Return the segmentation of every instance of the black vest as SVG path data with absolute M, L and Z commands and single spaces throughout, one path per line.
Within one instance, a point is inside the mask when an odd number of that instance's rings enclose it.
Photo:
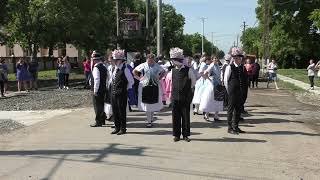
M 100 81 L 99 88 L 97 94 L 99 95 L 103 95 L 103 96 L 105 95 L 107 90 L 106 85 L 106 81 L 108 72 L 106 67 L 102 64 L 104 63 L 100 63 L 95 66 L 97 69 L 98 67 L 98 69 L 100 73 Z M 94 85 L 94 79 L 92 76 L 91 81 L 91 87 L 93 91 Z
M 188 104 L 190 100 L 192 97 L 191 80 L 188 75 L 189 71 L 189 67 L 185 67 L 180 70 L 175 68 L 172 69 L 172 99 L 178 101 L 186 101 Z
M 241 65 L 240 65 L 237 67 L 233 64 L 230 65 L 231 69 L 231 73 L 230 77 L 228 81 L 228 90 L 229 94 L 237 94 L 242 92 L 247 85 L 246 80 L 244 67 Z
M 125 75 L 125 72 L 126 64 L 123 64 L 123 67 L 120 69 L 115 70 L 117 71 L 114 80 L 112 82 L 112 86 L 111 91 L 112 89 L 112 95 L 127 95 L 127 87 L 128 81 Z

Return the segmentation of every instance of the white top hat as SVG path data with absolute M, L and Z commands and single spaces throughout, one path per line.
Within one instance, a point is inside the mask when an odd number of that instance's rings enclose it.
M 243 57 L 243 50 L 241 48 L 237 47 L 233 47 L 231 50 L 231 56 L 233 57 L 238 56 Z
M 230 54 L 226 54 L 224 57 L 225 60 L 230 61 L 232 57 L 231 56 Z
M 112 53 L 113 60 L 125 60 L 126 59 L 125 56 L 125 51 L 120 49 L 116 49 L 118 50 L 114 50 Z
M 170 51 L 170 58 L 173 59 L 178 59 L 183 60 L 184 59 L 183 50 L 179 48 L 175 47 L 177 48 L 171 48 Z

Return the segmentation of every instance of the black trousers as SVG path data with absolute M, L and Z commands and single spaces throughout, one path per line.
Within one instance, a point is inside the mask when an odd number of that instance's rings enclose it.
M 64 86 L 67 86 L 68 88 L 69 84 L 69 74 L 64 74 Z
M 228 126 L 229 129 L 234 129 L 238 127 L 241 113 L 242 105 L 241 97 L 236 95 L 230 95 L 228 99 L 228 110 L 227 114 Z
M 0 80 L 0 83 L 1 95 L 4 95 L 4 81 Z
M 102 125 L 105 120 L 104 105 L 104 99 L 105 97 L 100 95 L 96 96 L 93 95 L 93 102 L 94 110 L 96 115 L 95 120 L 98 125 Z
M 172 103 L 173 108 L 172 112 L 173 128 L 173 136 L 178 137 L 182 136 L 181 135 L 181 128 L 183 137 L 187 137 L 190 136 L 190 103 L 188 103 L 184 101 L 175 101 L 175 99 Z
M 117 130 L 121 130 L 126 131 L 126 117 L 127 99 L 127 92 L 126 94 L 116 95 L 112 95 L 111 98 L 111 102 L 115 127 Z
M 248 93 L 248 90 L 244 92 L 243 93 L 241 97 L 241 113 L 245 112 L 245 110 L 244 106 L 246 102 Z
M 314 87 L 314 76 L 309 76 L 309 79 L 311 87 Z
M 253 88 L 254 86 L 258 87 L 259 74 L 255 75 L 253 75 L 253 79 L 252 84 Z

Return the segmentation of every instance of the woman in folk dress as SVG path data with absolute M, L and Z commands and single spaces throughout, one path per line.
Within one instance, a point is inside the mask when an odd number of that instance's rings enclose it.
M 193 103 L 195 107 L 194 110 L 194 115 L 197 114 L 199 114 L 199 107 L 201 100 L 202 95 L 203 97 L 203 92 L 205 87 L 208 82 L 206 82 L 204 76 L 203 76 L 205 71 L 209 66 L 211 63 L 211 58 L 207 56 L 206 56 L 202 58 L 202 62 L 201 62 L 199 70 L 199 74 L 201 75 L 201 78 L 197 80 L 195 87 L 194 98 L 193 96 L 192 105 Z
M 153 54 L 149 54 L 148 56 L 147 54 L 147 62 L 143 63 L 136 67 L 133 71 L 135 78 L 140 80 L 139 88 L 138 105 L 139 110 L 144 111 L 146 112 L 147 118 L 147 127 L 151 128 L 153 125 L 154 117 L 154 112 L 157 112 L 161 110 L 163 106 L 162 101 L 162 93 L 161 86 L 159 80 L 160 79 L 164 76 L 165 72 L 165 71 L 160 65 L 155 62 L 155 57 Z M 141 76 L 138 75 L 141 73 Z M 154 93 L 157 92 L 157 94 Z
M 215 57 L 213 57 L 213 61 L 210 65 L 204 72 L 204 76 L 206 79 L 206 81 L 210 82 L 205 88 L 202 95 L 203 98 L 201 100 L 199 110 L 200 108 L 200 111 L 206 112 L 204 117 L 208 122 L 209 120 L 209 113 L 211 112 L 215 112 L 214 121 L 220 121 L 218 114 L 219 114 L 219 111 L 223 111 L 223 101 L 219 101 L 215 100 L 214 92 L 216 87 L 222 84 L 221 77 L 221 70 L 219 66 L 219 60 Z

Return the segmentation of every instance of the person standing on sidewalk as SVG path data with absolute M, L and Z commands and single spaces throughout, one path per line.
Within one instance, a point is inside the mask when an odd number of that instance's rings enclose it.
M 235 47 L 231 49 L 231 54 L 233 62 L 231 62 L 229 66 L 227 66 L 224 77 L 224 84 L 227 90 L 229 103 L 228 101 L 228 111 L 227 115 L 228 123 L 228 133 L 232 134 L 245 133 L 245 131 L 243 131 L 239 128 L 239 124 L 241 112 L 242 98 L 243 91 L 247 88 L 245 82 L 246 81 L 244 71 L 244 66 L 241 65 L 241 58 L 243 58 L 243 50 L 237 47 Z M 235 115 L 235 118 L 232 117 Z
M 84 61 L 83 62 L 83 67 L 85 78 L 85 84 L 84 89 L 87 89 L 89 85 L 89 82 L 91 74 L 90 59 L 86 57 Z
M 62 58 L 58 58 L 57 63 L 57 73 L 58 83 L 58 87 L 59 89 L 63 89 L 64 83 L 64 75 L 65 71 L 64 60 L 63 62 Z
M 99 53 L 95 53 L 92 57 L 92 60 L 94 65 L 92 73 L 91 84 L 92 89 L 93 93 L 93 103 L 95 114 L 95 123 L 90 125 L 92 127 L 100 127 L 105 124 L 105 123 L 104 103 L 107 90 L 108 73 L 107 69 L 103 63 L 103 59 L 101 55 Z
M 308 75 L 310 83 L 310 87 L 309 90 L 314 90 L 314 84 L 315 70 L 316 70 L 315 68 L 315 64 L 313 59 L 312 58 L 309 62 L 309 66 L 307 67 Z
M 4 80 L 5 78 L 4 73 L 4 69 L 2 65 L 0 65 L 0 87 L 1 93 L 0 97 L 5 97 L 4 92 Z
M 259 75 L 261 67 L 260 66 L 258 62 L 258 59 L 256 59 L 253 65 L 253 76 L 252 87 L 256 86 L 257 89 L 258 87 Z
M 267 88 L 269 88 L 269 85 L 270 81 L 274 81 L 276 89 L 279 89 L 277 83 L 277 72 L 278 66 L 275 60 L 273 59 L 271 63 L 268 64 L 268 77 Z
M 38 75 L 39 65 L 37 61 L 36 62 L 35 58 L 31 58 L 31 61 L 28 66 L 28 70 L 30 74 L 31 78 L 30 76 L 30 89 L 31 91 L 34 87 L 35 90 L 38 90 Z
M 71 70 L 71 65 L 69 61 L 69 57 L 67 56 L 63 59 L 64 61 L 65 70 L 64 75 L 64 89 L 69 89 L 69 77 Z
M 146 62 L 141 64 L 133 70 L 133 73 L 135 78 L 140 80 L 139 90 L 138 103 L 139 110 L 144 111 L 146 112 L 147 120 L 147 127 L 150 128 L 153 126 L 153 121 L 155 121 L 154 116 L 154 112 L 158 112 L 159 111 L 163 108 L 162 97 L 162 91 L 160 83 L 160 79 L 165 75 L 165 71 L 160 65 L 155 62 L 155 55 L 151 54 L 147 54 L 147 60 Z M 138 75 L 141 74 L 140 76 Z
M 121 135 L 126 134 L 126 114 L 128 99 L 128 89 L 130 89 L 133 85 L 134 84 L 134 80 L 131 73 L 127 67 L 125 63 L 126 60 L 125 55 L 125 51 L 123 50 L 117 49 L 119 50 L 114 50 L 112 53 L 113 60 L 115 64 L 115 69 L 112 75 L 111 94 L 111 102 L 113 114 L 115 125 L 115 130 L 110 134 L 114 134 Z
M 190 137 L 190 109 L 192 98 L 192 93 L 193 95 L 192 89 L 195 85 L 196 81 L 196 77 L 192 69 L 184 65 L 183 62 L 184 59 L 183 50 L 179 48 L 172 48 L 170 51 L 170 57 L 173 62 L 174 66 L 172 70 L 172 104 L 173 108 L 172 112 L 173 128 L 174 143 L 175 142 L 179 141 L 182 133 L 183 138 L 186 142 L 190 142 L 189 135 Z
M 24 59 L 21 58 L 21 60 L 20 58 L 16 66 L 17 73 L 16 71 L 16 76 L 18 83 L 18 90 L 20 93 L 22 89 L 22 85 L 24 87 L 25 91 L 28 91 L 28 82 L 30 79 L 28 70 L 28 66 Z
M 8 72 L 9 74 L 8 69 L 8 67 L 6 63 L 5 64 L 5 59 L 1 59 L 0 64 L 0 68 L 2 69 L 3 73 L 4 90 L 4 95 L 8 89 Z

